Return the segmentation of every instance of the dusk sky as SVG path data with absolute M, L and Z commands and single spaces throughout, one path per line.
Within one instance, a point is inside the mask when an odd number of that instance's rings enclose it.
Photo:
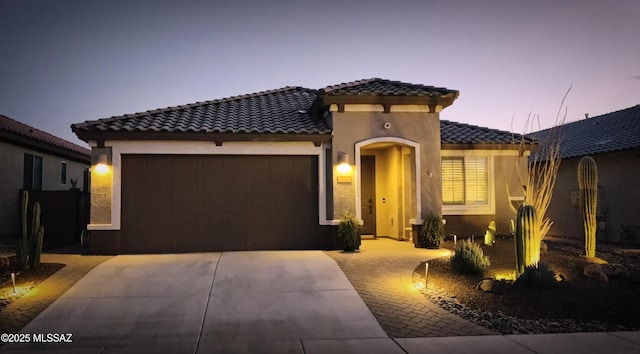
M 463 1 L 388 1 L 334 1 L 140 1 L 0 0 L 0 81 L 0 113 L 84 146 L 70 130 L 71 123 L 290 86 L 300 86 L 317 89 L 334 84 L 375 77 L 445 87 L 461 91 L 459 99 L 441 113 L 440 118 L 512 131 L 522 132 L 528 113 L 539 114 L 542 129 L 553 125 L 561 100 L 570 85 L 574 85 L 565 103 L 568 109 L 567 121 L 583 120 L 585 112 L 595 116 L 640 104 L 640 0 L 515 1 L 511 0 Z

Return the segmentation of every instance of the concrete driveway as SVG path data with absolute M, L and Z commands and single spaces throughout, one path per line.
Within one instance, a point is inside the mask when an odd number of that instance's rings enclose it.
M 37 350 L 84 353 L 149 352 L 164 353 L 250 352 L 307 353 L 332 351 L 347 352 L 354 350 L 372 352 L 403 352 L 387 336 L 335 262 L 321 251 L 267 251 L 191 254 L 117 256 L 96 267 L 20 332 L 29 335 L 31 343 L 7 344 L 1 350 L 21 352 Z M 37 336 L 50 334 L 71 334 L 72 343 L 33 343 Z

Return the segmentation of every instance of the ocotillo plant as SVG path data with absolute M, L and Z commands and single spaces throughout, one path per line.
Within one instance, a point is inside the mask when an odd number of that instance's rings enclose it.
M 583 222 L 585 237 L 585 252 L 587 257 L 595 257 L 596 243 L 596 225 L 597 197 L 597 187 L 598 181 L 597 172 L 597 168 L 595 160 L 589 156 L 585 156 L 579 161 L 578 168 L 578 180 L 580 192 L 580 206 Z
M 517 211 L 516 224 L 516 230 L 514 235 L 516 251 L 516 269 L 518 276 L 524 272 L 526 267 L 532 265 L 537 266 L 540 259 L 540 236 L 536 211 L 534 206 L 526 204 L 521 204 Z
M 41 208 L 39 203 L 35 202 L 33 207 L 31 227 L 30 229 L 27 228 L 28 212 L 28 206 L 29 196 L 28 191 L 23 191 L 21 215 L 22 221 L 22 238 L 17 251 L 22 267 L 24 270 L 36 268 L 40 265 L 40 257 L 43 243 L 44 227 L 40 225 L 40 220 Z

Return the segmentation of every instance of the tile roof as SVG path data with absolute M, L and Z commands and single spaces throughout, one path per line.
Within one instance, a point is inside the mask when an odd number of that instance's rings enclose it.
M 36 142 L 43 143 L 46 145 L 89 157 L 90 155 L 90 150 L 65 140 L 46 132 L 25 124 L 3 115 L 0 115 L 0 132 L 4 132 L 17 137 L 26 138 L 26 140 Z
M 118 132 L 122 131 L 183 132 L 227 133 L 261 133 L 332 134 L 329 126 L 322 120 L 313 120 L 309 110 L 317 95 L 317 91 L 299 87 L 284 87 L 284 88 L 232 97 L 160 109 L 74 124 L 72 126 L 73 131 L 105 131 Z
M 514 142 L 520 143 L 522 135 L 500 130 L 444 120 L 441 120 L 440 124 L 441 128 L 441 144 L 510 144 Z M 535 139 L 525 138 L 525 143 L 534 143 Z
M 329 86 L 319 91 L 300 87 L 286 87 L 279 89 L 172 107 L 85 122 L 72 125 L 73 132 L 80 132 L 192 132 L 215 133 L 259 133 L 332 134 L 331 128 L 323 119 L 314 119 L 310 111 L 315 100 L 322 95 L 389 95 L 424 96 L 446 94 L 458 95 L 458 91 L 374 78 Z M 493 129 L 441 120 L 441 135 L 443 144 L 510 144 L 515 139 L 520 139 L 520 135 Z
M 632 107 L 566 124 L 556 127 L 561 140 L 560 147 L 560 158 L 570 158 L 640 148 L 640 104 Z M 552 127 L 529 135 L 543 141 L 556 133 Z
M 459 96 L 459 91 L 438 87 L 394 81 L 378 78 L 373 78 L 369 79 L 361 80 L 329 86 L 320 90 L 321 94 L 330 96 L 343 95 L 359 95 L 382 96 L 435 96 L 451 94 L 455 97 Z

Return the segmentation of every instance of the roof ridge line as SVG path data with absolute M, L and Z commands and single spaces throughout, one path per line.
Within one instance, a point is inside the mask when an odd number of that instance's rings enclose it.
M 301 86 L 286 86 L 280 88 L 255 92 L 239 95 L 229 96 L 221 98 L 178 105 L 159 108 L 127 114 L 117 115 L 83 122 L 83 123 L 74 124 L 74 126 L 82 127 L 81 126 L 99 122 L 103 123 L 107 123 L 119 120 L 142 117 L 162 112 L 169 112 L 189 108 L 200 107 L 212 104 L 226 103 L 253 97 L 259 97 L 277 93 L 285 92 L 295 90 L 299 90 L 315 92 L 318 90 L 303 87 Z
M 399 86 L 406 86 L 410 87 L 414 89 L 419 89 L 433 91 L 447 91 L 452 93 L 454 92 L 459 92 L 456 90 L 449 89 L 445 87 L 439 87 L 430 85 L 418 84 L 410 82 L 406 82 L 398 80 L 392 80 L 374 77 L 375 78 L 364 79 L 358 80 L 332 85 L 327 86 L 318 90 L 322 93 L 331 93 L 338 90 L 351 88 L 373 82 L 384 83 Z

